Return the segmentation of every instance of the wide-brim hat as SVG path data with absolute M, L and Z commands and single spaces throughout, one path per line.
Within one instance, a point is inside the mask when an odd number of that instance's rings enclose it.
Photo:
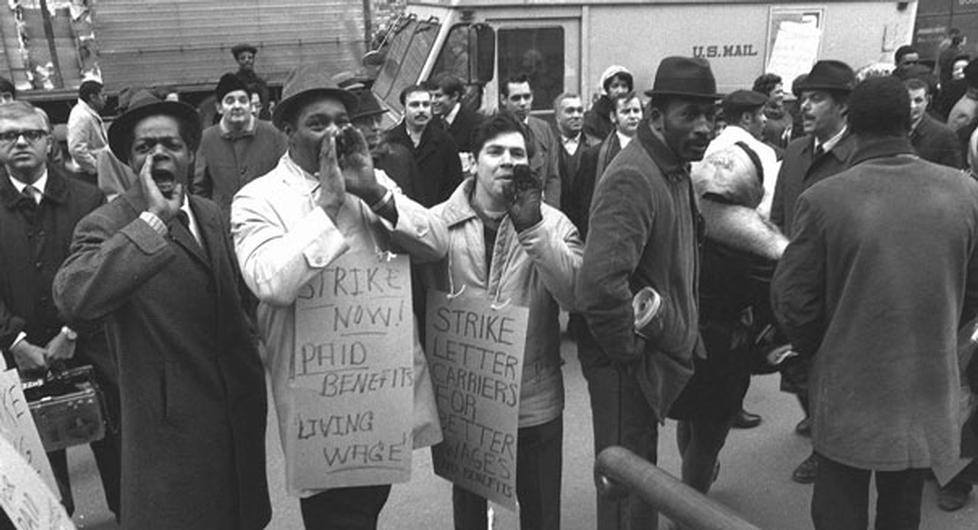
M 251 44 L 245 43 L 239 43 L 231 48 L 231 52 L 232 56 L 236 59 L 239 54 L 246 51 L 250 52 L 253 54 L 257 54 L 257 48 Z
M 664 58 L 660 63 L 654 79 L 652 89 L 644 91 L 648 97 L 667 96 L 678 96 L 686 98 L 717 100 L 721 99 L 724 95 L 717 93 L 715 79 L 709 64 L 705 59 L 675 56 Z
M 275 106 L 272 117 L 273 122 L 280 130 L 295 110 L 296 104 L 302 100 L 315 94 L 334 97 L 342 102 L 350 116 L 356 114 L 358 101 L 356 96 L 349 91 L 339 87 L 322 65 L 305 65 L 292 70 L 285 82 L 282 94 L 282 100 Z
M 199 144 L 201 132 L 201 121 L 195 108 L 185 103 L 161 100 L 148 90 L 141 90 L 133 95 L 126 112 L 113 121 L 108 130 L 109 147 L 111 151 L 119 160 L 128 162 L 130 157 L 129 149 L 132 141 L 133 130 L 137 123 L 148 116 L 162 115 L 170 116 L 185 124 L 183 131 L 191 137 L 184 139 L 189 149 L 196 151 Z
M 849 93 L 855 87 L 856 81 L 855 73 L 851 67 L 843 62 L 835 60 L 823 60 L 815 63 L 803 82 L 793 86 L 793 90 L 800 94 L 801 92 L 818 90 L 842 92 Z

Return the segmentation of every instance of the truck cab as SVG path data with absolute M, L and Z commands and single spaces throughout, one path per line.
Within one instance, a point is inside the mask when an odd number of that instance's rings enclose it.
M 633 73 L 636 90 L 649 88 L 658 62 L 668 55 L 698 56 L 709 60 L 721 92 L 751 87 L 756 77 L 770 70 L 784 77 L 787 91 L 794 76 L 808 71 L 815 60 L 824 58 L 841 59 L 856 68 L 875 62 L 891 62 L 894 49 L 911 41 L 917 2 L 831 0 L 814 5 L 791 2 L 771 3 L 748 0 L 410 0 L 403 16 L 392 25 L 386 56 L 372 89 L 399 120 L 402 109 L 397 97 L 403 88 L 432 78 L 443 72 L 452 72 L 472 89 L 473 106 L 489 112 L 498 106 L 498 84 L 513 74 L 527 73 L 534 91 L 533 111 L 543 114 L 551 112 L 553 99 L 562 92 L 578 92 L 587 103 L 598 95 L 600 73 L 611 64 L 623 65 Z

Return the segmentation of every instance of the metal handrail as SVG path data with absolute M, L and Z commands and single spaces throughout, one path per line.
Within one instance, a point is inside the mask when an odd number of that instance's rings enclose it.
M 673 521 L 697 530 L 760 530 L 756 526 L 744 520 L 729 508 L 707 497 L 629 450 L 619 446 L 605 448 L 597 457 L 595 464 L 595 478 L 600 493 L 609 497 L 621 497 L 633 492 Z

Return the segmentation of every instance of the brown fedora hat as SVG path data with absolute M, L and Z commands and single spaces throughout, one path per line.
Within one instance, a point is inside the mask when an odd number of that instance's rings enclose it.
M 828 91 L 851 92 L 856 83 L 855 73 L 851 67 L 842 61 L 834 60 L 823 60 L 815 63 L 805 80 L 793 86 L 793 91 L 799 94 L 804 91 L 824 90 Z
M 659 65 L 654 80 L 652 89 L 644 92 L 648 97 L 665 96 L 678 96 L 690 98 L 717 100 L 724 96 L 716 91 L 716 82 L 708 62 L 704 59 L 675 56 L 664 58 Z
M 184 123 L 184 129 L 190 137 L 184 139 L 191 151 L 196 151 L 201 137 L 201 122 L 196 109 L 186 103 L 161 100 L 148 90 L 140 90 L 133 95 L 126 112 L 113 121 L 108 130 L 108 136 L 110 151 L 120 160 L 128 163 L 130 156 L 129 150 L 132 140 L 133 130 L 137 123 L 148 116 L 163 115 L 170 116 Z
M 275 106 L 272 117 L 273 122 L 280 130 L 295 110 L 296 104 L 309 95 L 318 94 L 334 97 L 344 104 L 349 115 L 355 114 L 357 107 L 357 98 L 349 91 L 340 88 L 322 65 L 305 65 L 292 70 L 284 84 L 281 101 Z

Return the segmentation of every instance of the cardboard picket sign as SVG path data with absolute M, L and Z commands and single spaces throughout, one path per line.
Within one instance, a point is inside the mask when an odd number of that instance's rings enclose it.
M 0 437 L 5 438 L 37 473 L 45 484 L 55 492 L 59 491 L 48 459 L 35 424 L 16 369 L 0 372 Z
M 17 530 L 74 530 L 75 526 L 61 504 L 53 489 L 48 487 L 38 474 L 35 469 L 5 436 L 0 436 L 0 475 L 0 506 Z
M 432 448 L 434 472 L 455 484 L 512 510 L 516 510 L 516 452 L 520 394 L 529 308 L 506 304 L 501 307 L 480 296 L 448 296 L 442 292 L 430 290 L 427 297 L 426 326 L 426 355 L 432 379 L 444 441 Z
M 411 468 L 413 413 L 413 365 L 414 321 L 412 309 L 409 258 L 405 255 L 352 251 L 335 260 L 301 290 L 295 304 L 295 346 L 289 369 L 294 417 L 290 419 L 286 441 L 291 446 L 285 454 L 293 456 L 286 462 L 295 489 L 318 489 L 388 484 L 409 481 Z

